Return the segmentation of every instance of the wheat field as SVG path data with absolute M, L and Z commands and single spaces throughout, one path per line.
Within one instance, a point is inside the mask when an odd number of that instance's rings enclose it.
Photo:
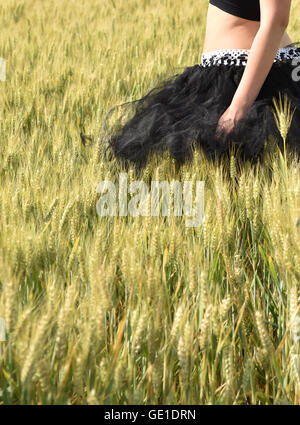
M 1 109 L 0 270 L 0 317 L 6 320 L 6 340 L 0 343 L 0 404 L 300 404 L 300 290 L 300 185 L 299 164 L 289 150 L 267 149 L 263 164 L 240 164 L 235 156 L 216 164 L 209 163 L 200 151 L 196 151 L 193 163 L 178 169 L 167 154 L 159 161 L 154 156 L 140 178 L 148 184 L 152 179 L 205 181 L 205 221 L 201 227 L 186 228 L 184 217 L 142 217 L 98 216 L 96 209 L 98 199 L 97 184 L 104 180 L 117 181 L 119 170 L 116 163 L 105 159 L 100 144 L 82 145 L 80 131 L 97 137 L 101 132 L 103 118 L 114 105 L 141 97 L 160 80 L 200 61 L 208 1 L 194 0 L 47 0 L 2 0 L 0 7 L 0 56 L 6 60 L 6 81 L 0 82 Z M 300 1 L 294 0 L 289 33 L 294 41 L 300 40 L 300 17 L 295 13 Z M 288 114 L 281 107 L 278 111 L 278 123 L 284 140 L 288 127 Z M 129 181 L 135 180 L 134 169 L 129 169 Z

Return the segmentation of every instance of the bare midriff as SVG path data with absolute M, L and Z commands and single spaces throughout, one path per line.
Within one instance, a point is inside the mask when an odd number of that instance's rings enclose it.
M 234 16 L 210 4 L 209 3 L 207 18 L 205 42 L 204 43 L 203 52 L 207 52 L 224 49 L 250 49 L 256 34 L 260 26 L 260 22 L 248 20 Z M 292 41 L 286 32 L 285 33 L 279 47 L 284 47 L 292 43 Z

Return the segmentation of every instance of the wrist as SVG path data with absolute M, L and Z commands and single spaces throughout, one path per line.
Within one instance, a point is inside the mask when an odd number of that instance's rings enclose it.
M 230 109 L 239 113 L 239 115 L 247 115 L 252 103 L 246 99 L 242 99 L 234 98 L 233 99 L 230 105 Z
M 230 106 L 231 107 L 235 109 L 240 109 L 243 111 L 248 111 L 253 102 L 249 101 L 251 100 L 246 98 L 233 97 Z

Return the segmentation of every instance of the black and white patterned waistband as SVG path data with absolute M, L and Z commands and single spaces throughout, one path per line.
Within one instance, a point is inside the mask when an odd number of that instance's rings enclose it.
M 210 52 L 203 53 L 201 59 L 201 65 L 204 67 L 223 65 L 246 66 L 250 50 L 240 49 L 223 49 Z M 274 62 L 292 60 L 295 58 L 300 58 L 300 47 L 287 46 L 289 47 L 280 48 L 278 49 Z

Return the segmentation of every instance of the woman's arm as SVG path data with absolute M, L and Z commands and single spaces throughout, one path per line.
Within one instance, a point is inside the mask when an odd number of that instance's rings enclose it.
M 229 133 L 234 127 L 239 120 L 247 115 L 249 109 L 257 97 L 272 66 L 282 38 L 288 25 L 290 13 L 291 0 L 260 0 L 261 16 L 261 20 L 260 27 L 253 41 L 243 76 L 237 89 L 230 106 L 221 117 L 218 124 L 218 130 L 222 129 Z

